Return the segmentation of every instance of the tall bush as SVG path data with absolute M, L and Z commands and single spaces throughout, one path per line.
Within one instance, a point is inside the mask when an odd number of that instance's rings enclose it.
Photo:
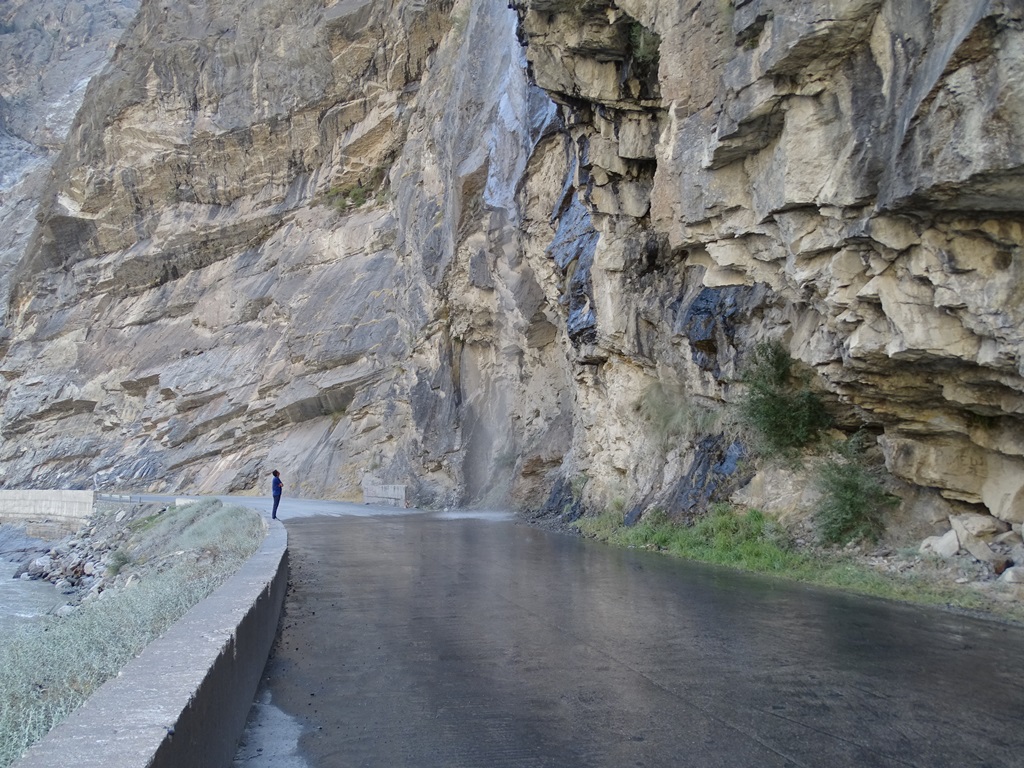
M 860 540 L 877 541 L 885 529 L 885 510 L 899 503 L 899 499 L 886 491 L 878 471 L 869 466 L 863 455 L 863 436 L 856 435 L 838 449 L 838 455 L 818 467 L 815 482 L 822 495 L 815 517 L 815 523 L 820 537 L 824 543 L 841 544 Z
M 655 382 L 647 387 L 634 404 L 634 410 L 646 419 L 652 432 L 658 439 L 662 450 L 669 451 L 677 442 L 691 442 L 701 436 L 718 432 L 722 426 L 718 415 L 715 411 L 692 398 L 680 387 L 660 382 Z
M 747 386 L 747 392 L 741 404 L 741 414 L 745 422 L 757 433 L 764 448 L 771 453 L 790 453 L 813 442 L 831 422 L 819 396 L 810 389 L 807 377 L 797 375 L 793 369 L 793 360 L 778 341 L 760 342 L 755 348 L 743 372 L 743 380 Z

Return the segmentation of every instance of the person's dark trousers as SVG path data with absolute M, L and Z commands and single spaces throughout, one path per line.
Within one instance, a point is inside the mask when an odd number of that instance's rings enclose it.
M 276 520 L 277 512 L 281 497 L 280 495 L 273 495 L 273 503 L 272 518 Z

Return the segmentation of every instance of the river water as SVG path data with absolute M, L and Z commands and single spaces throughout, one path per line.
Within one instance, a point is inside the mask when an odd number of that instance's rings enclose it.
M 0 530 L 0 635 L 22 625 L 35 620 L 64 603 L 63 595 L 48 582 L 39 580 L 24 580 L 13 577 L 25 555 L 24 549 L 38 547 L 43 548 L 47 545 L 40 540 L 26 536 L 22 531 L 4 525 Z

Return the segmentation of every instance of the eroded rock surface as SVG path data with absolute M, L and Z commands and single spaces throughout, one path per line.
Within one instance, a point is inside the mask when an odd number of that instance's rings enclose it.
M 39 0 L 35 2 L 12 0 L 0 8 L 0 226 L 5 234 L 0 244 L 0 320 L 6 316 L 11 284 L 10 274 L 27 247 L 46 177 L 85 95 L 87 85 L 109 60 L 118 39 L 138 8 L 139 0 L 117 0 L 110 2 L 79 0 Z
M 619 3 L 528 3 L 519 8 L 533 73 L 562 105 L 579 149 L 580 187 L 604 233 L 597 251 L 619 253 L 624 230 L 646 238 L 609 264 L 598 255 L 593 274 L 597 358 L 642 360 L 649 349 L 659 376 L 679 377 L 693 390 L 728 401 L 737 362 L 753 335 L 780 337 L 850 412 L 842 418 L 880 430 L 887 466 L 896 476 L 1016 523 L 1024 512 L 1022 360 L 1024 317 L 1021 241 L 1021 82 L 1022 10 L 1014 3 L 947 4 L 768 2 L 670 4 L 623 0 Z M 688 304 L 687 315 L 711 300 L 707 291 L 746 286 L 738 329 L 714 338 L 664 312 L 651 323 L 660 330 L 653 344 L 630 331 L 629 319 L 638 316 L 637 275 L 660 284 L 653 294 L 664 308 L 686 306 L 700 286 L 702 300 Z M 637 55 L 629 48 L 639 29 L 660 39 L 658 91 L 633 77 Z M 657 344 L 671 340 L 670 327 L 690 342 L 699 371 Z M 585 42 L 603 34 L 620 42 L 594 53 Z M 650 191 L 650 210 L 635 204 L 638 185 Z M 709 316 L 724 319 L 730 314 L 717 308 Z
M 744 359 L 759 339 L 778 339 L 808 368 L 843 431 L 866 426 L 877 434 L 889 469 L 911 489 L 903 513 L 928 526 L 971 511 L 1024 522 L 1024 214 L 1024 22 L 1019 4 L 800 0 L 677 3 L 664 0 L 529 0 L 510 10 L 499 3 L 305 0 L 170 4 L 144 0 L 61 140 L 45 144 L 43 128 L 20 129 L 19 137 L 54 154 L 53 173 L 4 196 L 4 206 L 40 206 L 37 225 L 17 216 L 18 235 L 2 256 L 13 278 L 0 347 L 0 470 L 9 485 L 264 492 L 270 468 L 286 469 L 291 493 L 357 498 L 362 475 L 408 485 L 414 503 L 512 504 L 555 512 L 608 505 L 641 511 L 657 504 L 677 514 L 729 496 L 751 479 L 744 438 L 725 427 Z M 12 68 L 7 66 L 3 127 L 11 134 Z M 687 428 L 664 428 L 682 410 Z

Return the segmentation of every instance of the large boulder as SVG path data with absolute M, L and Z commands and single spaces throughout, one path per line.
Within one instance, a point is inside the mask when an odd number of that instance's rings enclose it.
M 949 517 L 952 529 L 956 534 L 962 548 L 966 550 L 979 561 L 992 563 L 996 560 L 997 555 L 982 538 L 972 533 L 971 526 L 979 525 L 971 515 L 958 515 Z
M 953 558 L 960 550 L 960 541 L 956 531 L 952 529 L 941 536 L 934 536 L 926 538 L 920 546 L 919 551 L 923 554 L 933 554 L 946 559 Z
M 1015 566 L 1005 569 L 1000 577 L 1000 581 L 1012 584 L 1024 584 L 1024 567 L 1020 566 Z

